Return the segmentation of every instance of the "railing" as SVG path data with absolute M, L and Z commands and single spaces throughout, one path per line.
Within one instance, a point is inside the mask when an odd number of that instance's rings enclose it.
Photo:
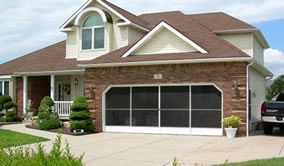
M 69 118 L 69 116 L 71 112 L 71 107 L 73 103 L 73 101 L 56 101 L 54 102 L 55 104 L 55 110 L 58 114 L 60 118 Z

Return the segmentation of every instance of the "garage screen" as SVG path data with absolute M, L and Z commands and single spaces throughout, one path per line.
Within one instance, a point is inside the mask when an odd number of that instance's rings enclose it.
M 183 128 L 187 127 L 198 128 L 221 128 L 221 122 L 222 101 L 221 92 L 213 86 L 154 86 L 152 87 L 112 87 L 106 94 L 106 106 L 105 110 L 106 126 L 122 126 L 145 127 L 176 127 Z

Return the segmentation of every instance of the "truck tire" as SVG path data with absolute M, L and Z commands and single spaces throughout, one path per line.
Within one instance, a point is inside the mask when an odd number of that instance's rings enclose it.
M 264 133 L 266 135 L 271 135 L 273 131 L 273 125 L 269 123 L 263 123 Z

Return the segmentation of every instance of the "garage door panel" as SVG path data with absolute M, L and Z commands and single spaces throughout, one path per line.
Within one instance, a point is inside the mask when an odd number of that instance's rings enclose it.
M 132 114 L 132 126 L 158 126 L 158 109 L 154 110 L 145 110 L 141 109 L 137 110 L 133 109 Z
M 191 94 L 192 104 L 192 109 L 221 109 L 221 92 L 220 92 L 213 86 L 192 86 L 191 90 L 192 96 Z
M 187 86 L 168 86 L 166 87 L 161 87 L 161 108 L 164 109 L 189 109 L 189 87 Z
M 130 88 L 128 87 L 121 87 L 117 88 L 111 88 L 106 94 L 106 107 L 107 109 L 111 108 L 118 109 L 129 109 L 130 107 L 130 102 L 129 104 L 130 98 Z
M 127 110 L 113 110 L 107 109 L 106 112 L 106 125 L 117 126 L 130 126 L 130 121 L 129 116 L 130 118 L 130 113 L 129 109 Z
M 132 90 L 132 108 L 135 109 L 147 108 L 150 109 L 158 109 L 158 87 L 133 87 Z
M 192 117 L 191 122 L 192 122 L 191 127 L 209 128 L 221 128 L 221 109 L 220 111 L 204 110 L 192 110 L 192 114 L 191 112 Z
M 161 113 L 161 127 L 189 127 L 189 110 L 163 110 L 162 108 Z

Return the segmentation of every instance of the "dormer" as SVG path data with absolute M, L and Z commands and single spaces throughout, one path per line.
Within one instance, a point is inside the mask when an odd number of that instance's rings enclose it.
M 109 2 L 100 0 L 89 0 L 61 26 L 60 31 L 67 33 L 66 52 L 66 59 L 87 60 L 91 60 L 113 51 L 131 44 L 135 43 L 147 33 L 148 29 L 140 26 L 134 23 L 122 14 L 131 14 L 129 13 L 122 13 L 122 11 L 116 11 L 119 9 L 114 10 L 116 6 L 110 6 L 114 4 L 109 4 Z M 137 17 L 134 14 L 133 17 Z

